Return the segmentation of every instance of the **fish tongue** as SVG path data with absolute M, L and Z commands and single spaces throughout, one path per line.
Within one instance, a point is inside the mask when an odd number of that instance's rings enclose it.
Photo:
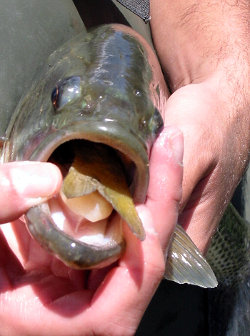
M 121 220 L 118 214 L 114 214 L 109 218 L 105 217 L 105 211 L 104 214 L 105 219 L 102 216 L 100 220 L 92 221 L 88 220 L 81 212 L 86 212 L 86 208 L 78 212 L 74 209 L 75 205 L 74 205 L 73 209 L 67 204 L 67 200 L 65 200 L 65 197 L 62 193 L 55 198 L 52 198 L 49 203 L 50 210 L 51 216 L 56 226 L 65 233 L 78 241 L 97 246 L 114 245 L 121 244 L 123 239 L 122 238 L 122 225 Z M 113 210 L 112 206 L 108 203 L 111 208 L 111 212 Z M 68 201 L 75 200 L 73 199 L 68 199 Z M 108 202 L 105 200 L 106 204 Z
M 88 243 L 93 243 L 98 244 L 98 242 L 104 239 L 108 225 L 107 219 L 102 219 L 94 222 L 90 222 L 86 217 L 73 208 L 73 209 L 68 205 L 64 195 L 62 193 L 55 198 L 52 198 L 49 203 L 52 218 L 59 229 L 63 231 L 67 234 L 76 239 Z
M 92 193 L 85 195 L 73 198 L 67 198 L 62 192 L 62 198 L 67 206 L 73 213 L 77 215 L 81 218 L 84 218 L 93 223 L 107 218 L 111 215 L 113 209 L 112 205 L 97 191 L 92 192 Z
M 145 237 L 145 233 L 140 219 L 138 215 L 128 187 L 121 163 L 115 152 L 105 145 L 92 143 L 90 144 L 87 143 L 83 146 L 75 148 L 75 158 L 63 183 L 62 191 L 67 198 L 72 200 L 93 193 L 97 191 L 108 202 L 127 223 L 133 233 L 142 241 Z

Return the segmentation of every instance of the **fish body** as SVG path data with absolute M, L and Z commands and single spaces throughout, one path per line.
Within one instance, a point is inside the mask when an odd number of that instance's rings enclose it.
M 168 93 L 159 63 L 151 48 L 144 39 L 130 28 L 120 25 L 103 25 L 85 34 L 81 34 L 69 41 L 51 55 L 40 77 L 20 102 L 13 116 L 7 131 L 7 140 L 3 147 L 3 161 L 33 160 L 44 161 L 50 160 L 64 167 L 72 166 L 74 148 L 74 144 L 98 143 L 115 150 L 126 171 L 126 180 L 134 202 L 141 203 L 145 200 L 149 177 L 149 154 L 153 143 L 163 126 L 163 120 L 160 112 L 164 109 Z M 55 225 L 48 202 L 28 210 L 26 215 L 28 228 L 33 237 L 44 247 L 68 265 L 77 268 L 86 269 L 106 266 L 119 258 L 126 244 L 115 230 L 104 242 L 96 244 L 78 240 L 61 230 Z M 210 267 L 187 236 L 184 230 L 178 225 L 172 244 L 174 249 L 169 257 L 166 269 L 171 265 L 171 269 L 166 272 L 166 276 L 181 283 L 187 282 L 206 287 L 213 287 L 218 284 Z M 115 190 L 110 190 L 108 196 L 105 191 L 110 187 L 97 184 L 97 189 L 110 201 Z M 175 258 L 184 254 L 189 251 L 189 263 L 183 262 L 183 258 Z M 186 271 L 181 278 L 176 276 L 175 269 Z M 139 223 L 139 233 L 139 238 L 143 239 L 143 234 Z M 194 263 L 198 272 L 191 276 Z M 60 149 L 63 154 L 57 158 L 57 154 Z M 94 178 L 87 176 L 89 180 L 96 182 Z M 113 202 L 115 210 L 118 202 Z
M 250 243 L 250 223 L 242 218 L 231 203 L 227 209 L 213 238 L 209 249 L 207 253 L 206 258 L 213 269 L 218 280 L 219 286 L 208 291 L 208 299 L 209 335 L 214 336 L 233 336 L 238 335 L 245 336 L 249 335 L 250 325 Z

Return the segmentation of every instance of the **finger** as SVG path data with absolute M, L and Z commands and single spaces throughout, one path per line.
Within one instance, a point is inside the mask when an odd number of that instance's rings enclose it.
M 153 221 L 155 229 L 159 235 L 163 248 L 165 248 L 167 241 L 166 239 L 173 230 L 173 226 L 169 225 L 169 223 L 176 223 L 177 221 L 179 207 L 179 203 L 181 199 L 182 191 L 181 185 L 182 181 L 183 167 L 182 163 L 183 155 L 183 137 L 181 132 L 177 128 L 171 127 L 166 127 L 160 135 L 153 147 L 150 160 L 150 180 L 146 205 L 153 215 Z M 170 214 L 168 212 L 170 208 L 176 208 L 171 214 L 171 218 L 169 218 Z
M 18 218 L 31 207 L 45 201 L 58 192 L 61 182 L 61 173 L 57 167 L 49 163 L 27 162 L 13 162 L 0 165 L 0 187 L 1 191 L 0 198 L 0 223 L 4 223 Z
M 178 205 L 181 195 L 182 168 L 181 164 L 183 148 L 182 143 L 182 134 L 177 130 L 172 128 L 163 131 L 156 143 L 152 154 L 150 166 L 151 174 L 156 174 L 158 178 L 151 179 L 148 198 L 146 204 L 138 207 L 139 214 L 142 220 L 146 233 L 146 238 L 142 243 L 125 227 L 125 236 L 127 244 L 125 253 L 118 266 L 113 269 L 106 277 L 104 281 L 98 289 L 95 294 L 92 301 L 92 307 L 104 321 L 112 321 L 115 330 L 113 334 L 134 334 L 139 322 L 157 287 L 163 276 L 165 268 L 165 261 L 162 247 L 163 239 L 157 232 L 158 229 L 164 233 L 164 240 L 168 242 L 177 220 L 178 214 Z M 155 188 L 154 184 L 158 185 L 162 183 L 165 184 L 159 189 Z M 105 331 L 105 326 L 103 323 L 100 328 Z M 170 174 L 170 178 L 165 179 L 166 174 Z M 154 220 L 158 223 L 153 228 Z M 168 233 L 164 232 L 165 228 Z M 154 213 L 156 210 L 158 214 Z
M 142 243 L 128 231 L 127 234 L 127 245 L 124 257 L 119 266 L 112 269 L 96 292 L 91 303 L 91 310 L 95 312 L 95 316 L 90 312 L 89 316 L 85 316 L 91 324 L 95 326 L 95 330 L 96 334 L 113 335 L 134 335 L 135 331 L 144 312 L 156 290 L 163 276 L 165 265 L 162 249 L 157 235 L 146 229 L 146 238 Z M 101 325 L 96 325 L 96 316 L 102 316 L 102 321 Z M 128 240 L 128 235 L 131 238 Z

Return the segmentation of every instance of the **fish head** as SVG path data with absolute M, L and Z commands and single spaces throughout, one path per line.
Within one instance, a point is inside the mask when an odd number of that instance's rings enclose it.
M 163 126 L 163 120 L 159 110 L 164 105 L 162 101 L 167 97 L 161 93 L 167 89 L 162 89 L 163 78 L 158 61 L 151 62 L 152 53 L 138 35 L 121 26 L 106 25 L 97 28 L 86 35 L 80 35 L 74 38 L 53 53 L 45 65 L 42 75 L 34 84 L 31 89 L 19 103 L 7 131 L 8 140 L 4 147 L 4 161 L 26 160 L 51 161 L 57 164 L 63 162 L 64 166 L 73 161 L 74 144 L 77 142 L 78 149 L 80 143 L 100 144 L 112 148 L 120 159 L 126 173 L 126 179 L 135 203 L 141 203 L 145 201 L 149 179 L 149 156 L 152 145 Z M 97 250 L 101 257 L 101 261 L 82 261 L 82 256 L 85 252 L 81 250 L 74 254 L 71 250 L 79 246 L 74 239 L 60 233 L 60 239 L 57 231 L 53 237 L 46 234 L 53 231 L 48 206 L 43 204 L 40 208 L 31 209 L 27 215 L 28 220 L 31 224 L 29 228 L 33 235 L 43 245 L 68 264 L 78 267 L 87 268 L 98 265 L 104 266 L 114 260 L 114 256 L 119 257 L 125 243 L 121 239 L 110 248 L 110 242 Z M 52 241 L 59 241 L 55 250 L 51 249 Z M 62 158 L 57 159 L 57 152 L 63 153 Z M 67 262 L 74 255 L 77 261 Z M 70 255 L 63 256 L 68 249 Z M 97 248 L 90 246 L 91 252 Z M 109 254 L 104 254 L 107 249 Z M 36 220 L 38 225 L 33 224 Z M 160 77 L 155 75 L 161 73 Z
M 122 30 L 108 26 L 101 26 L 85 36 L 79 35 L 51 55 L 45 66 L 42 77 L 38 79 L 29 92 L 20 102 L 10 124 L 7 134 L 9 140 L 6 144 L 5 155 L 5 161 L 22 160 L 33 160 L 46 161 L 57 147 L 64 143 L 73 139 L 84 139 L 109 145 L 117 150 L 129 165 L 131 188 L 135 202 L 141 202 L 145 200 L 149 177 L 148 168 L 148 159 L 151 147 L 153 143 L 163 126 L 163 122 L 159 109 L 159 104 L 155 104 L 154 97 L 160 100 L 159 93 L 159 81 L 155 81 L 152 67 L 148 60 L 148 52 L 135 37 Z

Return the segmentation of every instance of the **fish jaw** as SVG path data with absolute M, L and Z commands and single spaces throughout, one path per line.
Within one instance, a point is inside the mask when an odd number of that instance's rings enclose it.
M 57 227 L 53 220 L 47 203 L 29 209 L 26 215 L 26 221 L 29 231 L 32 235 L 40 244 L 43 247 L 56 256 L 68 266 L 77 269 L 84 269 L 101 268 L 109 265 L 119 259 L 125 247 L 125 243 L 123 239 L 116 239 L 116 235 L 115 233 L 105 240 L 104 244 L 92 244 L 73 239 L 70 235 L 66 234 Z
M 134 194 L 134 200 L 138 202 L 144 201 L 147 189 L 149 179 L 148 160 L 148 155 L 147 148 L 140 139 L 131 133 L 128 135 L 125 129 L 116 122 L 110 121 L 100 122 L 95 122 L 78 124 L 73 127 L 53 133 L 42 142 L 40 144 L 31 155 L 30 160 L 47 161 L 55 149 L 64 144 L 70 144 L 71 141 L 90 141 L 108 145 L 128 159 L 134 165 L 133 178 L 130 188 Z M 97 242 L 80 241 L 67 234 L 59 229 L 46 203 L 41 206 L 35 207 L 29 210 L 26 215 L 28 229 L 32 236 L 44 247 L 71 268 L 84 269 L 98 268 L 106 266 L 120 258 L 125 247 L 125 243 L 122 237 L 117 240 L 112 234 L 108 238 L 104 236 Z

